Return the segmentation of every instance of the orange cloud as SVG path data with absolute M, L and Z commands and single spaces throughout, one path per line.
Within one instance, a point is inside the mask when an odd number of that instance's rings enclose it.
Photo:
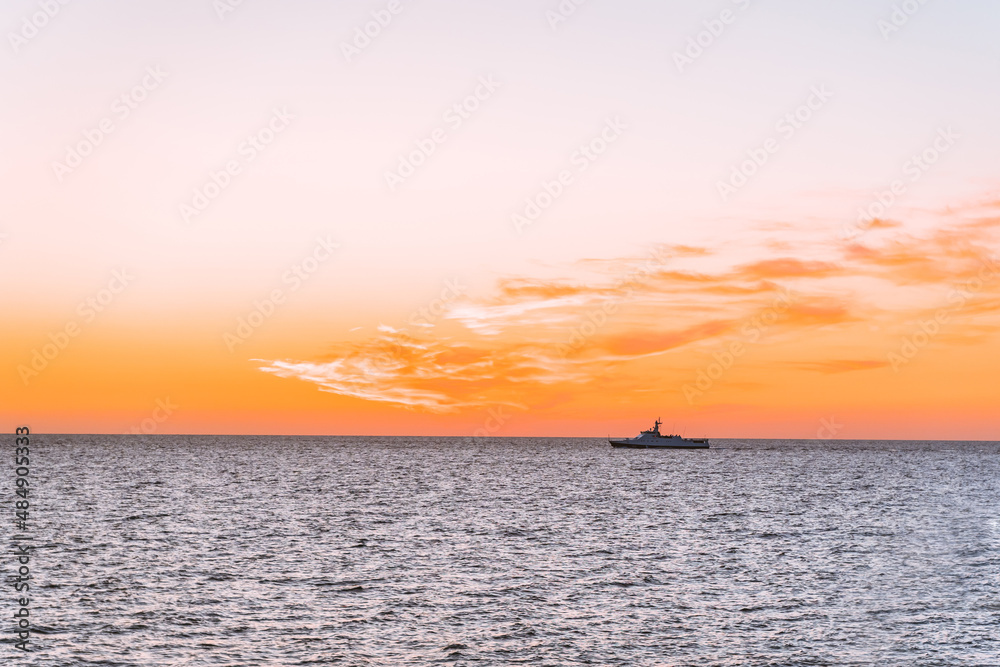
M 731 321 L 712 321 L 693 326 L 682 330 L 661 332 L 651 331 L 627 333 L 603 339 L 598 343 L 611 354 L 623 357 L 633 357 L 662 352 L 673 349 L 698 341 L 723 335 L 732 331 L 735 323 Z
M 904 329 L 940 303 L 946 296 L 936 291 L 937 303 L 910 303 L 914 296 L 903 288 L 937 285 L 956 289 L 979 274 L 993 247 L 995 227 L 961 219 L 921 237 L 898 231 L 877 243 L 818 244 L 807 239 L 782 244 L 779 255 L 749 262 L 726 258 L 721 249 L 660 245 L 648 256 L 577 261 L 569 277 L 544 280 L 525 275 L 500 279 L 490 295 L 455 299 L 436 322 L 415 332 L 384 327 L 377 336 L 359 345 L 335 344 L 324 360 L 262 360 L 260 368 L 265 372 L 314 384 L 322 391 L 429 412 L 456 412 L 501 405 L 523 408 L 563 404 L 599 377 L 605 388 L 617 382 L 635 392 L 663 392 L 664 375 L 646 369 L 651 358 L 668 359 L 690 369 L 715 345 L 724 346 L 735 340 L 756 341 L 744 335 L 749 322 L 770 341 L 793 343 L 790 347 L 770 346 L 767 357 L 789 371 L 836 376 L 885 367 L 886 331 Z M 995 331 L 991 323 L 961 324 L 956 311 L 956 328 L 934 339 L 942 345 L 985 342 Z M 1000 280 L 982 286 L 961 310 L 964 318 L 998 314 Z M 767 386 L 767 367 L 720 388 L 720 399 L 733 400 L 726 391 L 749 398 Z M 794 295 L 778 314 L 766 319 L 782 292 Z M 852 356 L 829 358 L 834 342 Z M 802 361 L 803 352 L 817 356 L 817 361 Z M 892 230 L 899 224 L 884 222 L 881 228 Z M 664 266 L 676 260 L 684 266 Z
M 736 274 L 750 280 L 763 280 L 798 277 L 822 278 L 840 274 L 843 270 L 834 264 L 820 261 L 804 261 L 793 258 L 784 257 L 776 259 L 760 261 L 740 267 Z

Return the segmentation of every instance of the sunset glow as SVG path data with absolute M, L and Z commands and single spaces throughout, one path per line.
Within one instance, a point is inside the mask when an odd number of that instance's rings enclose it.
M 661 416 L 672 432 L 715 437 L 995 439 L 1000 426 L 1000 186 L 996 25 L 1000 10 L 994 3 L 928 3 L 902 25 L 891 24 L 892 3 L 851 0 L 826 7 L 733 1 L 706 8 L 695 3 L 589 2 L 553 21 L 558 2 L 461 3 L 453 0 L 388 3 L 400 10 L 362 47 L 355 36 L 387 3 L 244 2 L 220 14 L 208 0 L 173 3 L 67 3 L 36 35 L 11 42 L 0 66 L 9 94 L 0 113 L 9 138 L 0 158 L 5 203 L 0 223 L 3 329 L 0 412 L 8 430 L 27 422 L 35 432 L 599 436 L 632 433 Z M 695 56 L 685 50 L 725 7 L 733 19 Z M 7 29 L 17 36 L 38 5 L 19 1 L 4 10 Z

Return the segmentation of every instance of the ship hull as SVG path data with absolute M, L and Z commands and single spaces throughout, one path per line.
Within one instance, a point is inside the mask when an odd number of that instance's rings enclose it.
M 698 441 L 694 440 L 669 443 L 643 442 L 630 441 L 626 440 L 621 441 L 609 440 L 609 443 L 616 448 L 655 449 L 710 449 L 709 441 Z

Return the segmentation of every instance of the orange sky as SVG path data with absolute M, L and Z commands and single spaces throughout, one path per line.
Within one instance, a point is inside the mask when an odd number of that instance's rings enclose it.
M 669 430 L 712 437 L 997 438 L 1000 217 L 1000 133 L 995 132 L 1000 88 L 992 86 L 1000 56 L 998 3 L 925 3 L 900 31 L 880 30 L 892 3 L 731 2 L 736 20 L 681 68 L 675 55 L 706 28 L 703 2 L 591 3 L 554 25 L 539 2 L 405 2 L 391 24 L 357 52 L 342 48 L 372 16 L 363 3 L 245 3 L 219 17 L 204 0 L 69 6 L 0 59 L 7 94 L 0 115 L 9 139 L 0 153 L 0 313 L 0 419 L 7 430 L 26 423 L 38 432 L 524 435 L 633 435 L 660 416 Z M 16 2 L 3 11 L 14 30 L 37 9 Z
M 110 310 L 134 308 L 127 287 L 91 322 L 85 306 L 66 321 L 79 326 L 75 337 L 53 321 L 25 321 L 4 349 L 6 367 L 17 369 L 18 381 L 5 383 L 4 419 L 54 431 L 126 432 L 135 429 L 160 432 L 563 435 L 626 434 L 658 415 L 675 430 L 716 437 L 787 436 L 988 438 L 997 424 L 995 379 L 1000 359 L 995 353 L 1000 317 L 999 203 L 987 202 L 942 211 L 940 224 L 931 232 L 913 236 L 899 223 L 883 222 L 856 238 L 808 239 L 809 234 L 765 231 L 757 248 L 736 242 L 710 247 L 655 245 L 629 258 L 587 258 L 564 267 L 548 267 L 549 277 L 503 277 L 482 291 L 454 279 L 399 321 L 365 326 L 366 317 L 341 314 L 334 321 L 356 325 L 336 340 L 287 299 L 257 330 L 224 324 L 231 316 L 155 316 L 144 323 Z M 253 333 L 229 351 L 233 334 Z M 34 350 L 54 356 L 43 365 Z

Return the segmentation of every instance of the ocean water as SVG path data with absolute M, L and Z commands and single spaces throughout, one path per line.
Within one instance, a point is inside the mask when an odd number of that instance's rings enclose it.
M 4 644 L 3 665 L 106 666 L 236 665 L 999 665 L 1000 652 L 1000 443 L 716 440 L 709 451 L 617 450 L 591 439 L 499 439 L 116 436 L 32 436 L 32 531 L 38 547 L 32 561 L 31 609 L 36 653 L 25 656 Z M 0 640 L 13 641 L 13 590 L 5 586 Z

